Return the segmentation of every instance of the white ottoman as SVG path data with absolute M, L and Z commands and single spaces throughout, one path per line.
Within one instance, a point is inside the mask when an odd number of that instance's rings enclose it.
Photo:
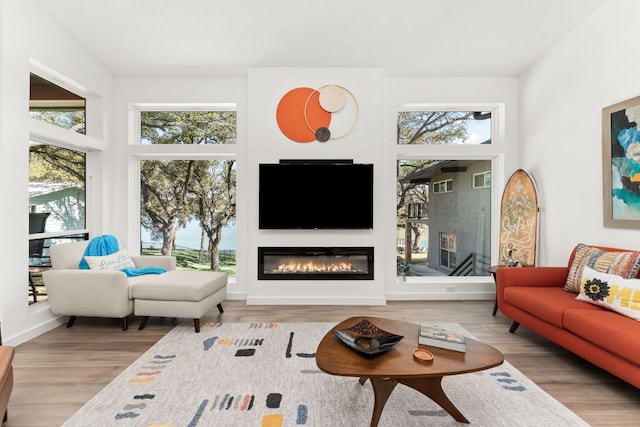
M 215 272 L 172 270 L 153 277 L 146 275 L 144 281 L 133 281 L 130 286 L 132 299 L 134 300 L 134 315 L 143 316 L 138 330 L 143 329 L 150 316 L 161 317 L 194 318 L 195 332 L 200 332 L 200 318 L 208 311 L 217 305 L 219 312 L 223 313 L 222 302 L 226 298 L 227 274 Z

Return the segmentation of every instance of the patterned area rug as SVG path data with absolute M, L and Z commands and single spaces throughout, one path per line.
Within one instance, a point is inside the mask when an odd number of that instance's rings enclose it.
M 191 324 L 178 325 L 69 419 L 63 426 L 104 426 L 141 427 L 195 426 L 264 427 L 297 426 L 369 426 L 373 404 L 373 391 L 369 382 L 361 386 L 356 378 L 336 377 L 320 372 L 315 363 L 315 350 L 322 337 L 334 325 L 330 323 L 215 323 L 203 325 L 201 333 L 195 334 Z M 511 365 L 506 363 L 490 370 L 443 378 L 443 388 L 451 400 L 474 426 L 588 426 L 585 422 L 541 389 Z M 379 423 L 380 427 L 441 426 L 457 426 L 462 425 L 429 399 L 410 388 L 398 385 L 388 400 Z

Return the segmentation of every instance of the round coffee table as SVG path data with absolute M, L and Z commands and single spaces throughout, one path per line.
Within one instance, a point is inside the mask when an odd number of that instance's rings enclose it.
M 501 365 L 504 360 L 503 355 L 493 347 L 473 339 L 466 338 L 466 354 L 418 344 L 418 325 L 405 322 L 373 317 L 353 317 L 343 321 L 330 330 L 322 339 L 316 351 L 316 362 L 319 369 L 331 375 L 341 376 L 358 377 L 362 385 L 369 379 L 374 389 L 374 405 L 370 427 L 377 426 L 387 400 L 398 383 L 403 384 L 416 390 L 433 400 L 452 416 L 457 422 L 470 423 L 447 397 L 441 386 L 443 376 L 455 375 L 478 371 Z M 396 346 L 386 352 L 375 355 L 365 355 L 347 346 L 335 336 L 334 330 L 346 329 L 355 325 L 364 319 L 368 320 L 380 329 L 404 337 Z M 427 364 L 418 362 L 413 358 L 413 351 L 417 348 L 425 348 L 435 355 L 433 362 Z

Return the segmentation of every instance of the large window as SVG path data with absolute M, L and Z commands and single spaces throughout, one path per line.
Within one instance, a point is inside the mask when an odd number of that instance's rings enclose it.
M 420 150 L 411 150 L 412 156 L 404 156 L 400 147 L 397 163 L 397 262 L 402 265 L 409 276 L 429 276 L 488 275 L 486 270 L 491 264 L 491 208 L 492 204 L 491 179 L 492 160 L 485 154 L 475 156 L 460 150 L 462 144 L 473 145 L 477 154 L 485 147 L 490 148 L 492 141 L 492 114 L 488 112 L 458 111 L 404 111 L 398 113 L 398 147 L 413 145 Z M 451 156 L 447 158 L 431 156 L 433 145 L 450 145 Z
M 207 152 L 206 159 L 188 158 L 194 154 L 177 156 L 175 150 L 170 150 L 157 159 L 140 159 L 140 220 L 142 253 L 170 255 L 176 256 L 179 269 L 211 270 L 224 271 L 230 276 L 236 276 L 236 238 L 235 228 L 236 206 L 236 163 L 235 154 Z M 227 145 L 236 143 L 236 112 L 227 110 L 197 111 L 140 111 L 140 145 Z
M 47 295 L 42 278 L 42 272 L 50 267 L 49 248 L 53 244 L 71 240 L 85 239 L 87 235 L 86 212 L 86 182 L 87 156 L 85 152 L 75 149 L 69 141 L 53 141 L 46 138 L 32 138 L 29 142 L 29 186 L 28 190 L 29 204 L 29 303 L 35 303 L 46 299 Z M 86 134 L 86 104 L 85 99 L 31 72 L 30 79 L 30 94 L 29 113 L 32 118 L 82 134 Z

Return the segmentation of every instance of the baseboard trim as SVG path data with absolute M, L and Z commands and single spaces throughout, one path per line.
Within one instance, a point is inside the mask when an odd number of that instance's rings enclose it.
M 58 317 L 46 321 L 16 335 L 8 337 L 3 337 L 3 345 L 17 346 L 26 342 L 36 337 L 60 326 L 66 323 L 65 317 Z
M 389 292 L 385 293 L 386 299 L 390 301 L 408 301 L 423 300 L 427 301 L 436 300 L 495 300 L 495 292 L 463 292 L 455 291 L 453 292 L 431 292 L 427 293 L 423 292 Z
M 382 297 L 346 297 L 342 296 L 338 297 L 328 297 L 324 296 L 320 297 L 309 296 L 305 297 L 284 297 L 280 296 L 276 297 L 260 296 L 247 296 L 246 301 L 246 305 L 386 305 L 386 299 Z

